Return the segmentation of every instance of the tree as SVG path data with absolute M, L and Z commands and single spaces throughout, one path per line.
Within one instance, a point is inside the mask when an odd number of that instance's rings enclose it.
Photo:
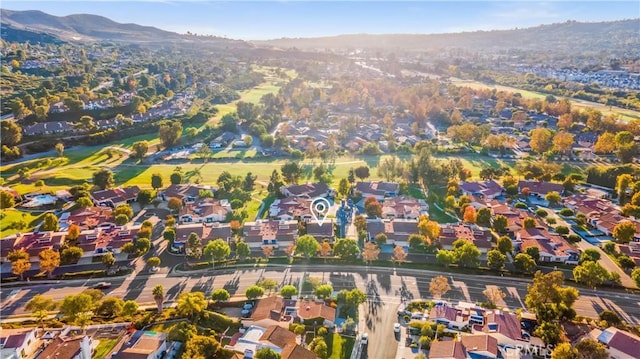
M 225 289 L 224 288 L 220 288 L 213 291 L 211 297 L 215 302 L 223 302 L 229 300 L 230 296 L 230 293 Z
M 31 312 L 33 317 L 42 325 L 44 320 L 48 316 L 50 311 L 56 310 L 56 304 L 52 298 L 37 294 L 30 300 L 26 303 L 25 310 L 26 310 Z
M 104 190 L 108 188 L 113 187 L 115 183 L 113 173 L 111 170 L 105 168 L 97 171 L 93 173 L 93 184 Z
M 242 241 L 238 241 L 236 244 L 236 255 L 242 259 L 243 259 L 249 256 L 251 252 L 249 245 L 246 242 Z
M 267 260 L 273 255 L 274 250 L 272 246 L 264 246 L 262 249 L 263 254 Z
M 151 185 L 153 189 L 157 191 L 159 189 L 163 187 L 163 179 L 161 174 L 159 173 L 153 173 L 151 177 Z
M 476 218 L 477 216 L 476 211 L 474 207 L 470 205 L 467 205 L 464 211 L 463 220 L 468 223 L 474 224 L 476 222 Z
M 63 157 L 65 148 L 63 143 L 58 143 L 55 145 L 55 149 L 58 155 L 58 157 Z
M 337 256 L 342 259 L 353 259 L 357 258 L 357 257 L 360 252 L 357 241 L 352 239 L 338 239 L 334 244 L 333 248 L 333 252 L 335 256 Z
M 575 347 L 575 348 L 579 354 L 579 359 L 608 359 L 609 357 L 608 351 L 606 346 L 599 342 L 591 338 L 587 338 L 580 341 Z
M 120 204 L 115 208 L 113 212 L 113 216 L 116 217 L 119 215 L 124 215 L 127 219 L 127 221 L 133 218 L 133 210 L 129 204 Z
M 630 242 L 633 238 L 636 232 L 636 226 L 632 222 L 628 221 L 624 221 L 617 224 L 616 225 L 613 230 L 612 236 L 616 239 L 618 243 L 625 244 Z
M 536 228 L 536 223 L 535 219 L 531 217 L 528 217 L 524 219 L 523 223 L 523 227 L 526 229 L 531 229 Z
M 280 291 L 280 295 L 285 298 L 289 299 L 293 296 L 298 294 L 298 292 L 296 287 L 292 285 L 286 285 L 282 287 Z
M 59 229 L 57 216 L 54 214 L 49 212 L 45 214 L 43 218 L 43 222 L 41 226 L 41 230 L 44 231 L 56 231 Z
M 579 263 L 581 264 L 588 261 L 596 262 L 600 260 L 601 256 L 600 252 L 597 249 L 593 248 L 588 248 L 583 251 L 580 257 Z
M 545 128 L 537 128 L 532 130 L 530 134 L 530 146 L 532 150 L 538 153 L 543 153 L 548 151 L 551 147 L 551 141 L 552 137 L 551 131 Z
M 553 350 L 551 354 L 551 359 L 579 359 L 579 354 L 576 348 L 575 348 L 569 343 L 559 343 Z
M 21 249 L 15 250 L 15 249 L 11 251 L 7 254 L 7 259 L 12 262 L 19 260 L 29 260 L 30 257 L 28 253 L 22 248 Z
M 432 296 L 439 299 L 451 289 L 447 277 L 440 275 L 442 276 L 437 276 L 432 279 L 429 286 L 429 291 Z
M 257 359 L 280 359 L 282 355 L 278 353 L 267 347 L 260 349 L 256 351 L 254 358 Z
M 371 218 L 378 218 L 382 216 L 382 206 L 375 197 L 368 197 L 365 201 L 364 206 L 366 214 Z
M 252 174 L 251 172 L 248 172 L 245 177 L 243 181 L 243 190 L 249 192 L 253 190 L 254 185 L 255 181 L 257 178 L 257 176 Z
M 278 286 L 278 282 L 277 281 L 273 279 L 269 279 L 265 278 L 260 280 L 256 283 L 256 285 L 270 292 Z
M 441 265 L 447 267 L 451 264 L 455 262 L 455 255 L 453 251 L 449 250 L 441 250 L 443 249 L 437 251 L 436 258 L 437 262 Z
M 402 246 L 395 246 L 394 249 L 394 253 L 391 259 L 400 264 L 404 262 L 406 260 L 407 254 Z
M 294 256 L 296 249 L 296 248 L 295 244 L 291 243 L 284 249 L 284 251 L 287 255 L 288 258 L 292 258 Z
M 47 248 L 49 249 L 45 249 L 39 253 L 40 263 L 40 269 L 46 272 L 48 277 L 51 278 L 51 274 L 56 268 L 60 266 L 60 253 L 57 251 Z
M 323 284 L 315 288 L 315 295 L 320 298 L 329 298 L 333 292 L 333 288 L 331 285 L 327 284 Z
M 553 138 L 553 150 L 562 153 L 567 153 L 571 148 L 574 142 L 574 135 L 570 133 L 563 131 L 559 131 L 561 132 L 557 132 Z
M 578 297 L 578 292 L 575 288 L 563 286 L 564 278 L 563 273 L 559 271 L 555 271 L 544 274 L 538 270 L 534 276 L 533 282 L 528 285 L 528 291 L 525 299 L 525 303 L 529 310 L 537 314 L 538 318 L 538 323 L 545 321 L 554 321 L 571 319 L 575 316 L 575 312 L 572 308 L 573 304 Z
M 146 141 L 137 141 L 139 142 L 135 142 L 132 146 L 133 153 L 133 157 L 139 160 L 142 160 L 146 154 L 149 148 L 149 143 Z
M 387 240 L 387 235 L 383 233 L 379 233 L 374 237 L 374 241 L 378 247 L 382 247 L 382 245 L 386 244 Z
M 415 249 L 417 249 L 421 247 L 425 244 L 425 239 L 422 235 L 418 234 L 413 234 L 409 236 L 409 244 L 410 248 Z
M 270 177 L 269 183 L 267 187 L 268 192 L 276 195 L 280 194 L 280 189 L 284 184 L 282 177 L 278 171 L 274 169 Z
M 230 255 L 231 251 L 230 247 L 225 240 L 219 238 L 213 241 L 210 241 L 204 248 L 203 252 L 206 258 L 210 258 L 212 260 L 222 260 L 226 258 Z
M 183 354 L 184 358 L 204 359 L 205 358 L 215 358 L 219 357 L 217 354 L 220 348 L 220 344 L 214 337 L 201 335 L 193 335 L 185 344 L 185 348 Z
M 502 215 L 498 215 L 494 217 L 493 222 L 493 228 L 496 232 L 500 233 L 504 233 L 508 225 L 508 221 L 506 217 Z
M 634 281 L 637 286 L 640 287 L 640 267 L 636 267 L 631 273 L 631 277 Z
M 499 303 L 506 295 L 504 292 L 497 287 L 493 286 L 483 291 L 483 293 L 487 299 L 487 301 L 493 305 L 495 305 Z
M 8 121 L 0 121 L 0 142 L 4 145 L 11 146 L 15 146 L 21 141 L 22 137 L 22 128 L 14 121 Z M 14 109 L 14 113 L 17 117 L 19 116 Z
M 111 252 L 108 252 L 103 255 L 102 256 L 101 260 L 103 265 L 108 269 L 110 269 L 115 263 L 115 258 Z
M 338 188 L 338 193 L 342 196 L 346 198 L 349 192 L 349 183 L 347 179 L 346 178 L 342 178 L 339 183 Z
M 490 209 L 486 207 L 481 207 L 477 212 L 475 220 L 475 223 L 483 227 L 489 227 L 491 224 L 491 220 L 492 214 Z M 466 215 L 466 211 L 465 209 L 465 213 Z
M 29 270 L 31 268 L 31 264 L 29 260 L 21 259 L 17 259 L 19 260 L 12 261 L 12 273 L 16 275 L 20 276 L 20 280 L 24 280 L 23 276 L 25 272 Z
M 73 264 L 77 263 L 80 258 L 82 257 L 83 253 L 83 249 L 76 246 L 71 246 L 71 247 L 63 249 L 61 253 L 61 263 L 64 264 Z
M 182 125 L 180 121 L 175 121 L 170 124 L 166 124 L 162 125 L 159 128 L 158 136 L 160 140 L 162 147 L 167 148 L 173 146 L 177 143 L 179 139 L 182 134 L 182 129 L 183 131 Z
M 516 269 L 524 273 L 530 273 L 536 268 L 536 263 L 534 259 L 529 255 L 525 253 L 518 253 L 514 258 L 514 265 Z
M 393 181 L 402 175 L 404 167 L 401 160 L 398 157 L 395 156 L 391 157 L 386 157 L 382 160 L 378 166 L 378 175 L 383 178 L 387 181 Z
M 312 236 L 308 235 L 303 235 L 296 240 L 296 247 L 295 254 L 303 254 L 307 258 L 315 255 L 320 249 L 320 245 L 316 239 Z
M 183 183 L 182 182 L 182 175 L 181 173 L 176 171 L 177 172 L 173 172 L 170 177 L 170 181 L 172 185 L 179 184 Z
M 547 344 L 554 345 L 561 341 L 561 336 L 563 331 L 558 323 L 545 321 L 540 324 L 535 330 L 533 334 L 543 340 Z
M 609 272 L 600 265 L 599 263 L 591 261 L 587 261 L 573 268 L 573 275 L 576 282 L 584 284 L 590 288 L 594 288 L 599 285 L 605 282 L 609 277 Z
M 132 300 L 126 300 L 128 301 L 124 301 L 123 306 L 121 313 L 122 316 L 129 318 L 137 313 L 139 309 L 138 303 L 136 301 Z
M 154 192 L 152 190 L 146 189 L 145 190 L 141 190 L 138 194 L 136 199 L 142 208 L 143 207 L 151 203 L 152 200 L 154 196 Z
M 14 207 L 15 203 L 15 198 L 13 194 L 7 191 L 1 190 L 0 191 L 0 209 L 5 209 Z
M 368 166 L 360 166 L 356 168 L 355 167 L 354 173 L 356 177 L 360 179 L 360 181 L 363 181 L 365 179 L 370 177 L 370 170 Z
M 284 179 L 287 184 L 294 184 L 298 182 L 302 174 L 302 168 L 295 162 L 290 161 L 282 165 L 281 169 L 282 175 Z
M 188 318 L 193 321 L 205 310 L 207 306 L 207 302 L 205 298 L 204 293 L 200 292 L 182 292 L 178 298 L 176 308 L 178 315 Z
M 171 197 L 168 202 L 168 208 L 175 212 L 179 211 L 182 207 L 183 204 L 181 200 L 175 197 Z
M 377 260 L 380 252 L 380 250 L 375 244 L 375 243 L 367 241 L 364 246 L 364 249 L 362 254 L 362 258 L 368 263 L 373 262 L 371 261 Z
M 121 314 L 123 308 L 124 302 L 121 298 L 115 297 L 107 297 L 102 300 L 96 311 L 98 315 L 109 318 L 113 318 Z
M 158 267 L 161 263 L 161 261 L 159 257 L 155 256 L 151 257 L 147 260 L 147 265 L 153 267 Z
M 60 306 L 60 312 L 71 321 L 74 322 L 83 314 L 90 313 L 93 309 L 95 305 L 95 300 L 91 295 L 84 293 L 80 293 L 76 295 L 70 295 L 64 298 Z
M 245 296 L 250 300 L 256 299 L 264 295 L 264 290 L 263 288 L 256 285 L 252 285 L 254 286 L 251 286 L 246 289 Z
M 309 349 L 315 354 L 317 355 L 319 359 L 327 359 L 328 357 L 328 347 L 326 343 L 322 337 L 317 337 L 313 339 L 313 340 L 309 345 Z
M 331 254 L 332 248 L 330 243 L 326 240 L 324 240 L 320 246 L 319 252 L 321 256 L 325 258 L 325 262 L 326 262 L 326 258 Z
M 513 244 L 511 240 L 508 236 L 501 236 L 497 241 L 497 249 L 503 254 L 511 253 L 513 250 Z
M 418 230 L 421 235 L 429 239 L 430 243 L 434 243 L 439 237 L 440 232 L 441 228 L 438 222 L 430 220 L 427 216 L 423 215 L 419 217 L 418 226 Z
M 185 252 L 188 257 L 194 259 L 199 259 L 202 255 L 202 245 L 201 238 L 195 232 L 189 233 L 185 247 Z
M 474 243 L 459 239 L 453 243 L 454 247 L 454 255 L 459 266 L 465 267 L 469 267 L 473 268 L 478 266 L 478 261 L 481 254 L 479 250 Z
M 546 200 L 549 202 L 549 206 L 556 206 L 562 199 L 561 195 L 557 192 L 550 192 L 546 194 L 545 199 Z
M 347 179 L 350 184 L 353 184 L 355 181 L 355 172 L 353 168 L 350 168 L 349 170 Z
M 540 256 L 540 251 L 538 247 L 536 246 L 530 246 L 525 249 L 524 253 L 528 255 L 537 263 L 538 263 Z
M 506 255 L 502 253 L 498 250 L 494 249 L 487 252 L 487 264 L 491 269 L 499 271 L 502 270 L 506 261 Z
M 152 294 L 157 306 L 157 310 L 158 314 L 162 314 L 163 310 L 163 303 L 165 298 L 164 291 L 164 287 L 161 285 L 156 285 L 152 290 Z
M 594 151 L 597 153 L 610 153 L 614 151 L 616 147 L 615 139 L 615 135 L 609 132 L 605 132 L 599 136 L 594 146 Z

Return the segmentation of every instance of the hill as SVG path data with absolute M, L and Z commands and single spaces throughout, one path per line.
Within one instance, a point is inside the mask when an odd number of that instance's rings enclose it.
M 615 51 L 628 52 L 640 47 L 640 19 L 632 19 L 612 22 L 586 23 L 571 21 L 522 29 L 485 31 L 442 34 L 384 34 L 378 35 L 358 34 L 313 38 L 286 38 L 263 41 L 252 41 L 255 45 L 285 48 L 312 49 L 327 49 L 342 50 L 362 48 L 385 50 L 426 51 L 436 49 L 460 48 L 475 51 L 497 51 L 507 49 L 535 50 L 560 52 L 581 50 L 596 51 Z

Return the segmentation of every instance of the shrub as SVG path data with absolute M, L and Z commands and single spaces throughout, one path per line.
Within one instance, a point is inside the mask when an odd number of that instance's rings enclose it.
M 546 219 L 546 221 L 548 224 L 552 224 L 552 225 L 557 223 L 556 219 L 552 217 L 550 217 Z
M 558 234 L 565 235 L 569 234 L 569 228 L 565 226 L 559 226 L 555 227 L 555 230 Z
M 574 211 L 569 208 L 564 208 L 558 212 L 561 216 L 569 217 L 574 215 Z
M 521 202 L 517 202 L 515 205 L 515 208 L 522 209 L 527 209 L 527 205 L 525 203 Z
M 544 218 L 548 216 L 548 214 L 546 210 L 539 208 L 541 209 L 536 210 L 536 215 L 542 218 Z

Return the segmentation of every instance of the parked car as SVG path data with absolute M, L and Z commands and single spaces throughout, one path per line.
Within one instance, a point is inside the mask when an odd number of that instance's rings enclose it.
M 106 289 L 110 287 L 111 285 L 111 283 L 107 282 L 100 282 L 93 285 L 92 289 Z
M 394 333 L 400 333 L 401 327 L 402 326 L 398 323 L 394 323 Z
M 368 344 L 368 333 L 363 333 L 361 339 L 361 343 L 365 345 Z

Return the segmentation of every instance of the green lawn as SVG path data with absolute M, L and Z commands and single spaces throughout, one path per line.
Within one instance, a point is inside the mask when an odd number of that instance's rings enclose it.
M 92 359 L 103 359 L 106 357 L 119 341 L 119 339 L 99 339 L 99 343 L 95 350 L 95 354 L 94 352 Z
M 0 237 L 6 237 L 6 236 L 20 232 L 28 232 L 33 230 L 37 224 L 39 224 L 42 218 L 43 214 L 37 213 L 33 214 L 29 212 L 25 212 L 15 209 L 8 209 L 0 211 L 1 224 L 0 229 Z M 9 228 L 14 222 L 18 222 L 23 220 L 26 224 L 26 227 L 21 229 L 19 228 Z
M 336 333 L 334 333 L 330 338 L 332 343 L 327 343 L 330 349 L 330 354 L 329 359 L 346 359 L 350 358 L 355 343 L 355 339 L 350 337 L 344 337 Z

